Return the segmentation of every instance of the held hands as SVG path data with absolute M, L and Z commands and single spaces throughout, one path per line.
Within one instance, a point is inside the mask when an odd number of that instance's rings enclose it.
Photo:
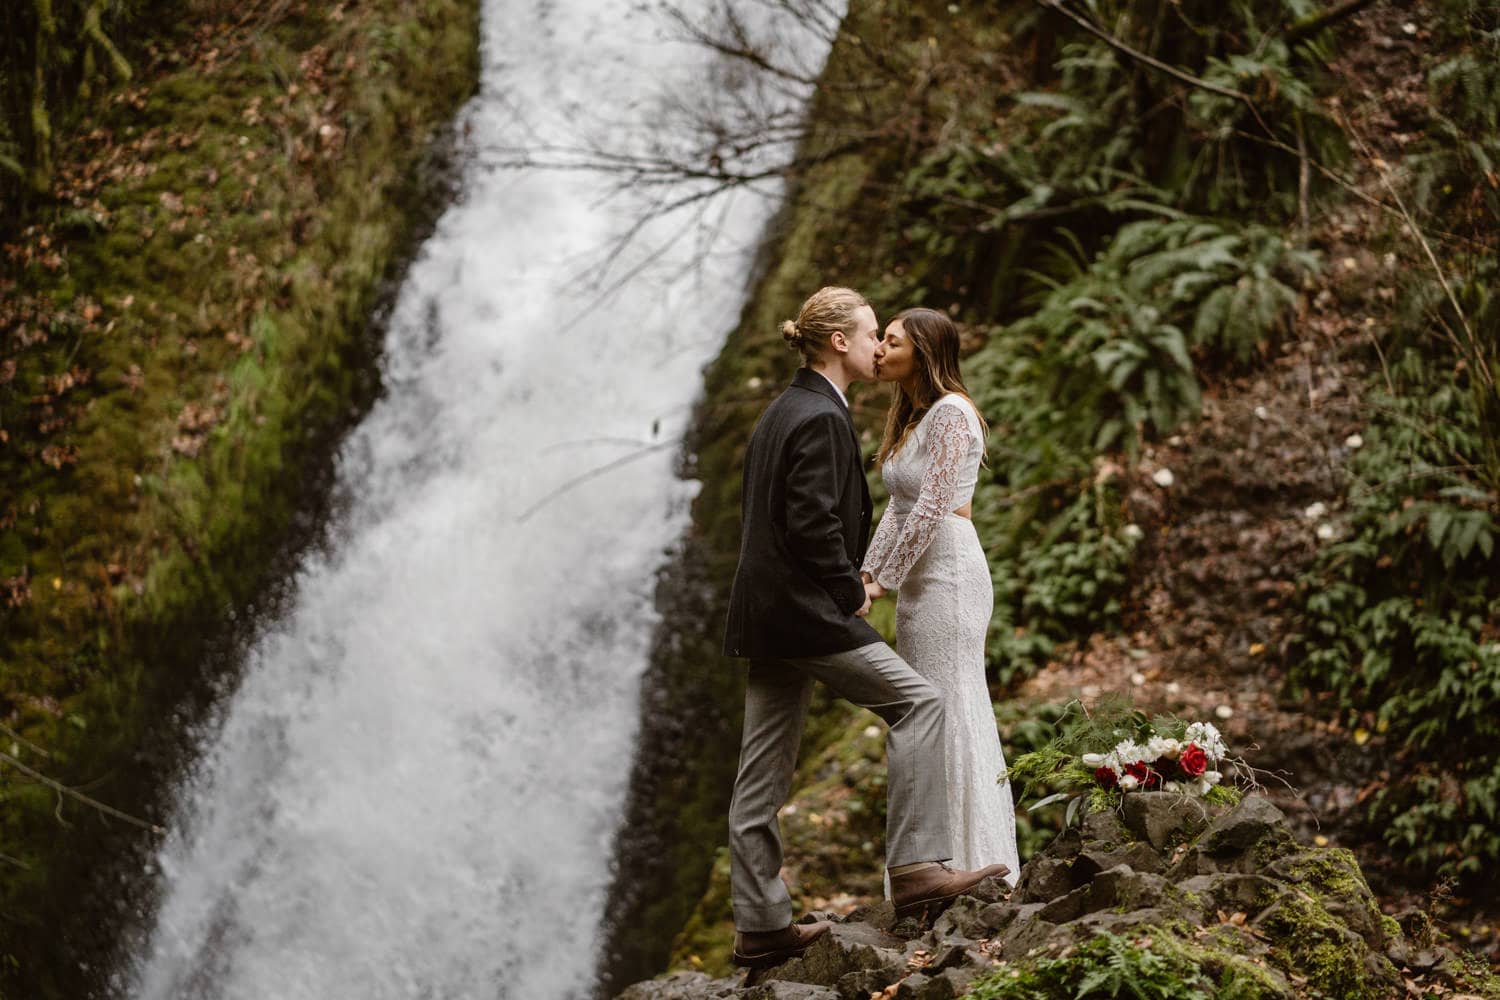
M 885 595 L 887 591 L 879 584 L 875 582 L 869 572 L 861 571 L 860 576 L 865 585 L 866 598 L 861 608 L 856 612 L 857 616 L 864 617 L 869 614 L 873 601 Z

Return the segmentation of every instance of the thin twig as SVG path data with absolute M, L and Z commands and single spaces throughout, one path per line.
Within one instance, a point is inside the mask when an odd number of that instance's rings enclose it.
M 1253 109 L 1250 98 L 1242 92 L 1201 79 L 1136 49 L 1102 29 L 1086 18 L 1063 6 L 1062 0 L 1032 0 L 1040 6 L 1058 12 L 1116 50 L 1141 63 L 1191 86 L 1245 103 Z
M 1483 351 L 1430 244 L 1415 221 L 1389 177 L 1382 160 L 1380 163 L 1361 136 L 1348 121 L 1341 116 L 1336 116 L 1339 123 L 1355 142 L 1375 170 L 1385 188 L 1394 200 L 1408 229 L 1423 251 L 1462 327 L 1468 341 L 1473 360 L 1478 367 L 1486 385 L 1492 389 L 1495 385 L 1495 380 Z
M 1301 111 L 1296 111 L 1295 118 L 1297 137 L 1297 149 L 1299 161 L 1298 188 L 1298 213 L 1300 241 L 1306 244 L 1310 229 L 1309 191 L 1310 185 L 1310 167 L 1307 146 L 1305 123 Z
M 1479 470 L 1479 466 L 1467 463 L 1458 465 L 1429 467 L 1420 471 L 1407 472 L 1372 484 L 1360 482 L 1358 491 L 1350 491 L 1349 500 L 1359 499 L 1381 491 L 1390 486 L 1454 473 L 1471 473 Z
M 63 784 L 32 768 L 8 754 L 0 752 L 0 762 L 6 763 L 28 776 L 52 789 L 61 795 L 73 798 L 99 811 L 145 830 L 159 834 L 165 832 L 164 828 L 137 818 L 79 792 Z
M 25 745 L 28 749 L 46 759 L 50 759 L 50 754 L 43 748 L 27 739 L 6 724 L 0 722 L 0 732 L 2 732 L 18 743 Z
M 520 514 L 517 518 L 517 523 L 523 523 L 554 499 L 575 487 L 652 453 L 671 447 L 679 447 L 680 441 L 670 440 L 650 445 L 570 479 L 546 494 Z

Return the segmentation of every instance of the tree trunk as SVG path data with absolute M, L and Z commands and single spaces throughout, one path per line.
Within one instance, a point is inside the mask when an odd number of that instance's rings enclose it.
M 84 15 L 84 32 L 86 39 L 103 52 L 107 59 L 115 76 L 121 81 L 126 81 L 132 78 L 132 70 L 128 62 L 122 55 L 102 28 L 101 17 L 108 0 L 94 0 Z
M 56 27 L 52 7 L 52 0 L 32 0 L 37 20 L 35 60 L 30 118 L 32 147 L 30 170 L 30 185 L 35 194 L 46 195 L 52 188 L 51 124 L 47 101 L 47 70 L 54 57 Z

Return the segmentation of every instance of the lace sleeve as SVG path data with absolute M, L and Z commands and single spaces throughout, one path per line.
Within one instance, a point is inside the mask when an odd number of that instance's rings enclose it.
M 926 549 L 942 519 L 950 513 L 972 437 L 972 433 L 965 413 L 956 405 L 939 406 L 929 417 L 929 426 L 926 430 L 926 449 L 929 459 L 917 501 L 902 523 L 899 534 L 875 579 L 886 590 L 896 590 Z
M 893 503 L 888 503 L 885 511 L 880 520 L 863 560 L 862 571 L 870 573 L 873 579 L 878 575 L 899 533 L 898 520 Z

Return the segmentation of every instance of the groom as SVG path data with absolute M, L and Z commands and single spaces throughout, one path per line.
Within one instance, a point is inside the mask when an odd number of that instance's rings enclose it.
M 783 336 L 805 359 L 789 386 L 767 409 L 752 434 L 744 459 L 742 543 L 726 627 L 725 654 L 749 659 L 742 750 L 729 819 L 736 965 L 764 968 L 800 954 L 831 926 L 826 922 L 791 924 L 792 902 L 779 873 L 783 861 L 777 814 L 789 791 L 813 681 L 822 681 L 840 696 L 879 715 L 889 726 L 886 743 L 888 766 L 887 866 L 897 916 L 936 911 L 985 878 L 1009 873 L 1002 864 L 975 871 L 956 871 L 940 863 L 950 857 L 942 704 L 939 694 L 898 656 L 863 619 L 871 606 L 858 570 L 867 543 L 872 507 L 845 393 L 852 382 L 872 380 L 881 350 L 875 313 L 861 295 L 847 288 L 825 287 L 806 300 L 796 321 L 783 324 Z

